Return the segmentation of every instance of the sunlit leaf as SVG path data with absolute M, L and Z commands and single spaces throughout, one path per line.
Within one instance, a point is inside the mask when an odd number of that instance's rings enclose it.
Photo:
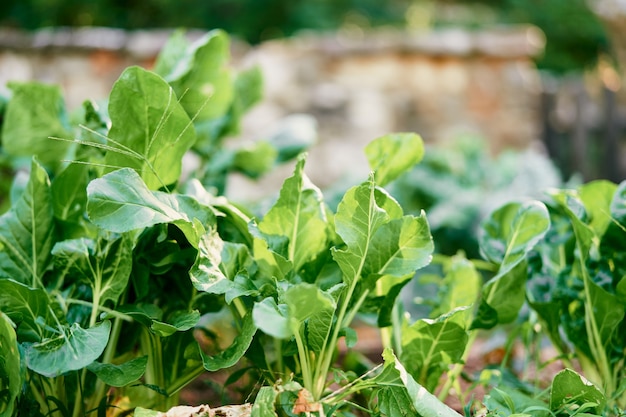
M 157 189 L 177 182 L 181 173 L 182 157 L 195 142 L 196 137 L 192 122 L 178 100 L 172 88 L 158 75 L 138 67 L 127 68 L 114 85 L 109 98 L 109 113 L 112 125 L 108 133 L 108 145 L 115 149 L 106 153 L 105 164 L 115 167 L 131 167 L 139 173 L 149 189 Z
M 422 139 L 419 135 L 412 133 L 397 133 L 383 136 L 370 142 L 365 148 L 365 152 L 371 168 L 375 173 L 375 181 L 380 186 L 386 185 L 411 168 L 423 158 L 424 152 L 424 147 Z

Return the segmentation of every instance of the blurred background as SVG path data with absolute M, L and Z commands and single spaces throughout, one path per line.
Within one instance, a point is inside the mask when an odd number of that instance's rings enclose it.
M 0 5 L 0 96 L 10 96 L 6 82 L 34 80 L 61 85 L 68 108 L 78 108 L 84 99 L 105 99 L 112 85 L 126 66 L 138 64 L 150 69 L 158 52 L 175 28 L 184 28 L 191 39 L 217 27 L 232 35 L 232 66 L 238 69 L 258 65 L 264 76 L 264 98 L 245 118 L 240 141 L 249 141 L 265 135 L 312 144 L 307 170 L 315 183 L 331 192 L 366 176 L 367 165 L 361 149 L 372 139 L 393 131 L 417 131 L 428 145 L 425 160 L 416 170 L 396 183 L 394 193 L 406 207 L 427 210 L 434 234 L 446 235 L 440 251 L 452 253 L 461 248 L 471 256 L 478 255 L 468 232 L 488 210 L 513 197 L 537 195 L 543 188 L 603 178 L 618 182 L 626 176 L 625 140 L 626 130 L 626 96 L 622 87 L 626 62 L 626 2 L 622 0 L 489 0 L 477 1 L 389 0 L 151 0 L 3 0 Z M 234 199 L 257 199 L 276 189 L 291 170 L 289 166 L 255 182 L 234 175 L 227 190 Z

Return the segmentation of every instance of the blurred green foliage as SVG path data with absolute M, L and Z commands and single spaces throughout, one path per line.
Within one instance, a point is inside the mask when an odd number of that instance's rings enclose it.
M 364 28 L 384 25 L 407 26 L 425 26 L 459 25 L 473 27 L 498 23 L 531 23 L 542 29 L 547 36 L 546 54 L 538 60 L 538 67 L 558 73 L 579 70 L 593 64 L 600 53 L 608 51 L 608 41 L 602 25 L 583 0 L 393 0 L 383 2 L 375 0 L 179 0 L 174 2 L 167 0 L 5 0 L 0 3 L 0 25 L 32 29 L 47 26 L 109 26 L 129 29 L 167 27 L 180 27 L 205 29 L 222 28 L 234 35 L 253 43 L 273 38 L 291 35 L 301 29 L 331 30 L 350 25 Z

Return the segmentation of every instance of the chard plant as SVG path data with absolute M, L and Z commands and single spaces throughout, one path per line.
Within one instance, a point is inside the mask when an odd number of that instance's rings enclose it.
M 87 101 L 79 114 L 67 114 L 58 88 L 34 83 L 13 84 L 2 126 L 2 151 L 18 172 L 10 193 L 11 207 L 0 218 L 0 416 L 60 416 L 148 414 L 178 405 L 180 389 L 203 372 L 226 369 L 247 361 L 264 379 L 250 413 L 260 416 L 314 413 L 321 415 L 351 415 L 349 410 L 362 409 L 377 415 L 457 415 L 413 379 L 390 349 L 392 339 L 387 330 L 384 366 L 363 376 L 333 378 L 340 338 L 352 347 L 357 337 L 350 325 L 366 304 L 384 328 L 389 326 L 396 296 L 417 270 L 430 262 L 433 245 L 425 215 L 404 215 L 401 207 L 382 187 L 422 159 L 423 141 L 415 134 L 388 135 L 373 142 L 365 149 L 373 171 L 369 178 L 346 193 L 335 214 L 324 204 L 321 192 L 304 174 L 305 155 L 299 157 L 274 206 L 258 220 L 220 195 L 227 173 L 238 170 L 256 176 L 294 152 L 270 146 L 239 150 L 225 149 L 224 138 L 236 132 L 239 118 L 258 98 L 259 82 L 257 70 L 234 74 L 226 65 L 228 46 L 226 35 L 217 30 L 189 46 L 182 35 L 173 36 L 159 57 L 154 72 L 131 66 L 120 76 L 104 105 Z M 196 336 L 211 313 L 226 314 L 236 331 L 229 345 L 200 343 Z M 191 151 L 200 156 L 202 164 L 188 179 L 181 179 L 183 156 Z M 367 398 L 354 399 L 359 392 L 368 392 Z
M 385 187 L 423 159 L 423 140 L 415 134 L 391 134 L 372 141 L 365 149 L 372 174 L 345 192 L 334 211 L 305 173 L 306 153 L 300 153 L 273 206 L 256 218 L 223 196 L 227 175 L 235 170 L 256 177 L 302 149 L 269 141 L 242 150 L 225 146 L 226 138 L 237 133 L 239 119 L 260 97 L 260 75 L 256 69 L 235 73 L 228 66 L 228 37 L 216 30 L 191 45 L 180 32 L 171 38 L 151 71 L 132 66 L 119 77 L 105 103 L 87 102 L 76 115 L 66 112 L 58 88 L 32 83 L 12 84 L 2 123 L 2 161 L 17 173 L 10 192 L 10 208 L 0 216 L 0 416 L 156 415 L 178 405 L 180 390 L 202 373 L 226 370 L 232 383 L 247 372 L 260 386 L 250 392 L 251 403 L 240 405 L 239 414 L 261 417 L 310 415 L 329 416 L 460 416 L 443 402 L 454 392 L 461 393 L 464 366 L 473 343 L 481 331 L 518 322 L 524 309 L 531 308 L 531 328 L 545 330 L 566 366 L 543 392 L 493 379 L 481 411 L 489 416 L 620 415 L 625 406 L 624 343 L 624 186 L 599 181 L 574 190 L 553 190 L 545 200 L 506 203 L 482 222 L 479 240 L 485 261 L 468 260 L 462 255 L 435 258 L 442 268 L 440 299 L 428 318 L 409 320 L 397 300 L 401 291 L 433 258 L 434 245 L 425 213 L 407 214 Z M 357 316 L 380 327 L 383 364 L 350 368 L 339 347 L 357 348 L 357 334 L 352 325 Z M 200 165 L 183 179 L 183 156 L 196 153 Z M 460 398 L 470 415 L 470 398 Z M 573 370 L 579 365 L 586 379 Z M 481 272 L 491 273 L 483 284 Z

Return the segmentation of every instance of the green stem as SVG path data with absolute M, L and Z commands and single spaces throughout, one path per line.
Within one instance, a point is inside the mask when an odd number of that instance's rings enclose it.
M 294 333 L 295 338 L 298 349 L 298 354 L 300 362 L 301 369 L 303 377 L 304 386 L 309 392 L 313 392 L 314 387 L 313 384 L 313 380 L 311 371 L 311 367 L 308 355 L 308 348 L 304 345 L 300 331 L 297 329 Z
M 133 319 L 131 316 L 121 313 L 109 308 L 103 306 L 99 306 L 98 309 L 100 311 L 105 312 L 113 317 L 132 323 Z M 69 304 L 76 304 L 91 307 L 95 304 L 91 302 L 77 299 L 69 298 L 65 300 Z
M 393 349 L 393 335 L 392 328 L 389 326 L 380 328 L 381 341 L 383 348 Z M 384 296 L 383 282 L 380 278 L 376 283 L 376 296 Z
M 177 379 L 172 383 L 170 385 L 167 392 L 170 397 L 176 394 L 189 383 L 203 373 L 205 370 L 204 366 L 199 366 L 185 375 Z
M 457 380 L 464 368 L 464 364 L 466 363 L 470 353 L 472 346 L 477 338 L 478 332 L 475 330 L 470 333 L 467 343 L 466 342 L 465 350 L 459 363 L 455 364 L 452 369 L 448 373 L 446 381 L 441 390 L 438 396 L 438 399 L 443 402 L 448 397 L 450 389 L 456 380 Z

